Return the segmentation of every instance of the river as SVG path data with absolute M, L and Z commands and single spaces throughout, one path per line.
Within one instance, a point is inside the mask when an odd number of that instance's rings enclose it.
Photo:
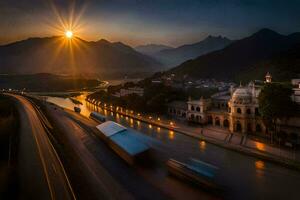
M 216 146 L 207 142 L 198 140 L 176 132 L 157 127 L 126 117 L 104 110 L 85 101 L 86 93 L 76 98 L 84 104 L 80 106 L 82 115 L 89 116 L 91 111 L 96 111 L 104 115 L 109 119 L 131 128 L 160 142 L 163 142 L 168 149 L 161 150 L 168 156 L 184 162 L 191 158 L 195 158 L 212 164 L 218 166 L 219 170 L 216 178 L 218 183 L 225 186 L 228 190 L 228 199 L 300 199 L 300 193 L 299 189 L 300 183 L 300 172 L 288 169 L 278 165 L 258 159 Z M 49 97 L 47 101 L 51 102 L 65 108 L 73 109 L 74 105 L 71 100 L 67 99 L 53 97 Z

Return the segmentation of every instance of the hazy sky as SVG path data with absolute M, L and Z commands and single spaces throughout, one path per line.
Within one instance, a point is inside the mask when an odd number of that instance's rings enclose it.
M 73 11 L 74 19 L 78 18 L 77 24 L 79 24 L 76 35 L 86 40 L 98 40 L 102 38 L 112 41 L 120 41 L 134 46 L 135 45 L 149 43 L 161 43 L 176 46 L 186 43 L 190 43 L 201 40 L 208 35 L 222 35 L 233 39 L 237 39 L 248 35 L 264 27 L 273 29 L 281 33 L 286 34 L 293 32 L 300 31 L 300 0 L 76 0 L 0 0 L 0 43 L 2 44 L 17 40 L 39 36 L 39 37 L 50 36 L 60 34 L 54 27 L 60 27 L 59 18 L 68 22 Z

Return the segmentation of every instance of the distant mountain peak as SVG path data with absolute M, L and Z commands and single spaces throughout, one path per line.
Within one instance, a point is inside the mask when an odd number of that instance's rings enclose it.
M 282 35 L 280 34 L 275 31 L 268 28 L 264 28 L 262 29 L 252 35 L 255 36 L 267 36 L 265 37 L 274 36 L 278 36 Z
M 166 45 L 160 44 L 147 44 L 145 45 L 140 45 L 135 47 L 135 51 L 136 50 L 144 54 L 152 56 L 153 55 L 163 50 L 166 50 L 174 48 Z
M 229 40 L 228 38 L 221 35 L 216 36 L 212 35 L 207 36 L 204 40 L 203 40 L 199 42 L 210 40 L 228 40 L 229 42 L 230 38 Z
M 105 39 L 101 39 L 97 41 L 97 43 L 104 44 L 110 44 L 112 43 Z
M 213 51 L 219 50 L 224 48 L 228 45 L 232 43 L 233 42 L 229 39 L 225 37 L 219 35 L 219 36 L 208 35 L 207 37 L 200 41 L 195 43 L 182 45 L 176 48 L 164 50 L 160 51 L 159 53 L 155 55 L 155 58 L 160 61 L 167 66 L 172 67 L 191 59 L 194 59 L 202 55 L 209 53 Z

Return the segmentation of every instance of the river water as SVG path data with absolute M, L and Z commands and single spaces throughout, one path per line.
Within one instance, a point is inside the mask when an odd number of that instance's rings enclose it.
M 184 162 L 191 158 L 195 158 L 212 164 L 219 167 L 218 173 L 216 178 L 218 183 L 225 186 L 228 192 L 227 199 L 300 199 L 300 172 L 288 169 L 272 163 L 267 162 L 213 145 L 206 142 L 198 140 L 176 132 L 157 127 L 126 117 L 104 110 L 85 101 L 86 93 L 76 98 L 84 104 L 80 106 L 82 115 L 89 116 L 91 111 L 96 111 L 104 115 L 109 119 L 131 128 L 158 141 L 164 143 L 166 149 L 158 149 L 168 156 Z M 65 108 L 73 109 L 74 105 L 71 100 L 67 99 L 53 97 L 49 97 L 47 101 L 51 102 Z

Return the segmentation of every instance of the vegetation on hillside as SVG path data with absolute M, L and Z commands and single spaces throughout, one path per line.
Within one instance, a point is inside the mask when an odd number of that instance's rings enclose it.
M 177 77 L 184 76 L 195 79 L 208 78 L 212 78 L 220 80 L 235 80 L 236 82 L 253 80 L 254 79 L 262 79 L 268 70 L 273 74 L 276 79 L 285 81 L 293 77 L 297 77 L 300 72 L 299 48 L 300 38 L 300 33 L 297 33 L 285 36 L 268 29 L 264 29 L 248 37 L 234 42 L 225 48 L 221 50 L 206 54 L 195 59 L 187 61 L 176 67 L 168 71 L 169 74 L 174 73 Z
M 76 77 L 62 76 L 50 74 L 36 74 L 32 75 L 0 75 L 0 89 L 14 89 L 21 90 L 25 89 L 25 91 L 42 92 L 59 92 L 76 90 L 85 89 L 89 89 L 97 87 L 101 82 L 97 80 L 93 79 L 85 79 L 80 77 Z
M 279 53 L 268 60 L 260 62 L 256 64 L 252 67 L 245 71 L 241 72 L 236 76 L 235 80 L 238 81 L 242 80 L 244 81 L 248 81 L 256 79 L 261 79 L 261 77 L 264 77 L 267 71 L 271 73 L 273 77 L 273 80 L 278 81 L 290 81 L 290 79 L 295 78 L 299 78 L 300 72 L 300 44 L 296 45 L 287 51 Z
M 259 96 L 259 111 L 267 127 L 269 127 L 272 135 L 272 141 L 273 139 L 273 132 L 277 138 L 284 135 L 278 135 L 278 125 L 280 120 L 285 120 L 293 116 L 297 113 L 297 107 L 296 103 L 292 101 L 291 96 L 293 93 L 292 89 L 290 85 L 277 83 L 270 84 L 266 84 L 263 88 Z

